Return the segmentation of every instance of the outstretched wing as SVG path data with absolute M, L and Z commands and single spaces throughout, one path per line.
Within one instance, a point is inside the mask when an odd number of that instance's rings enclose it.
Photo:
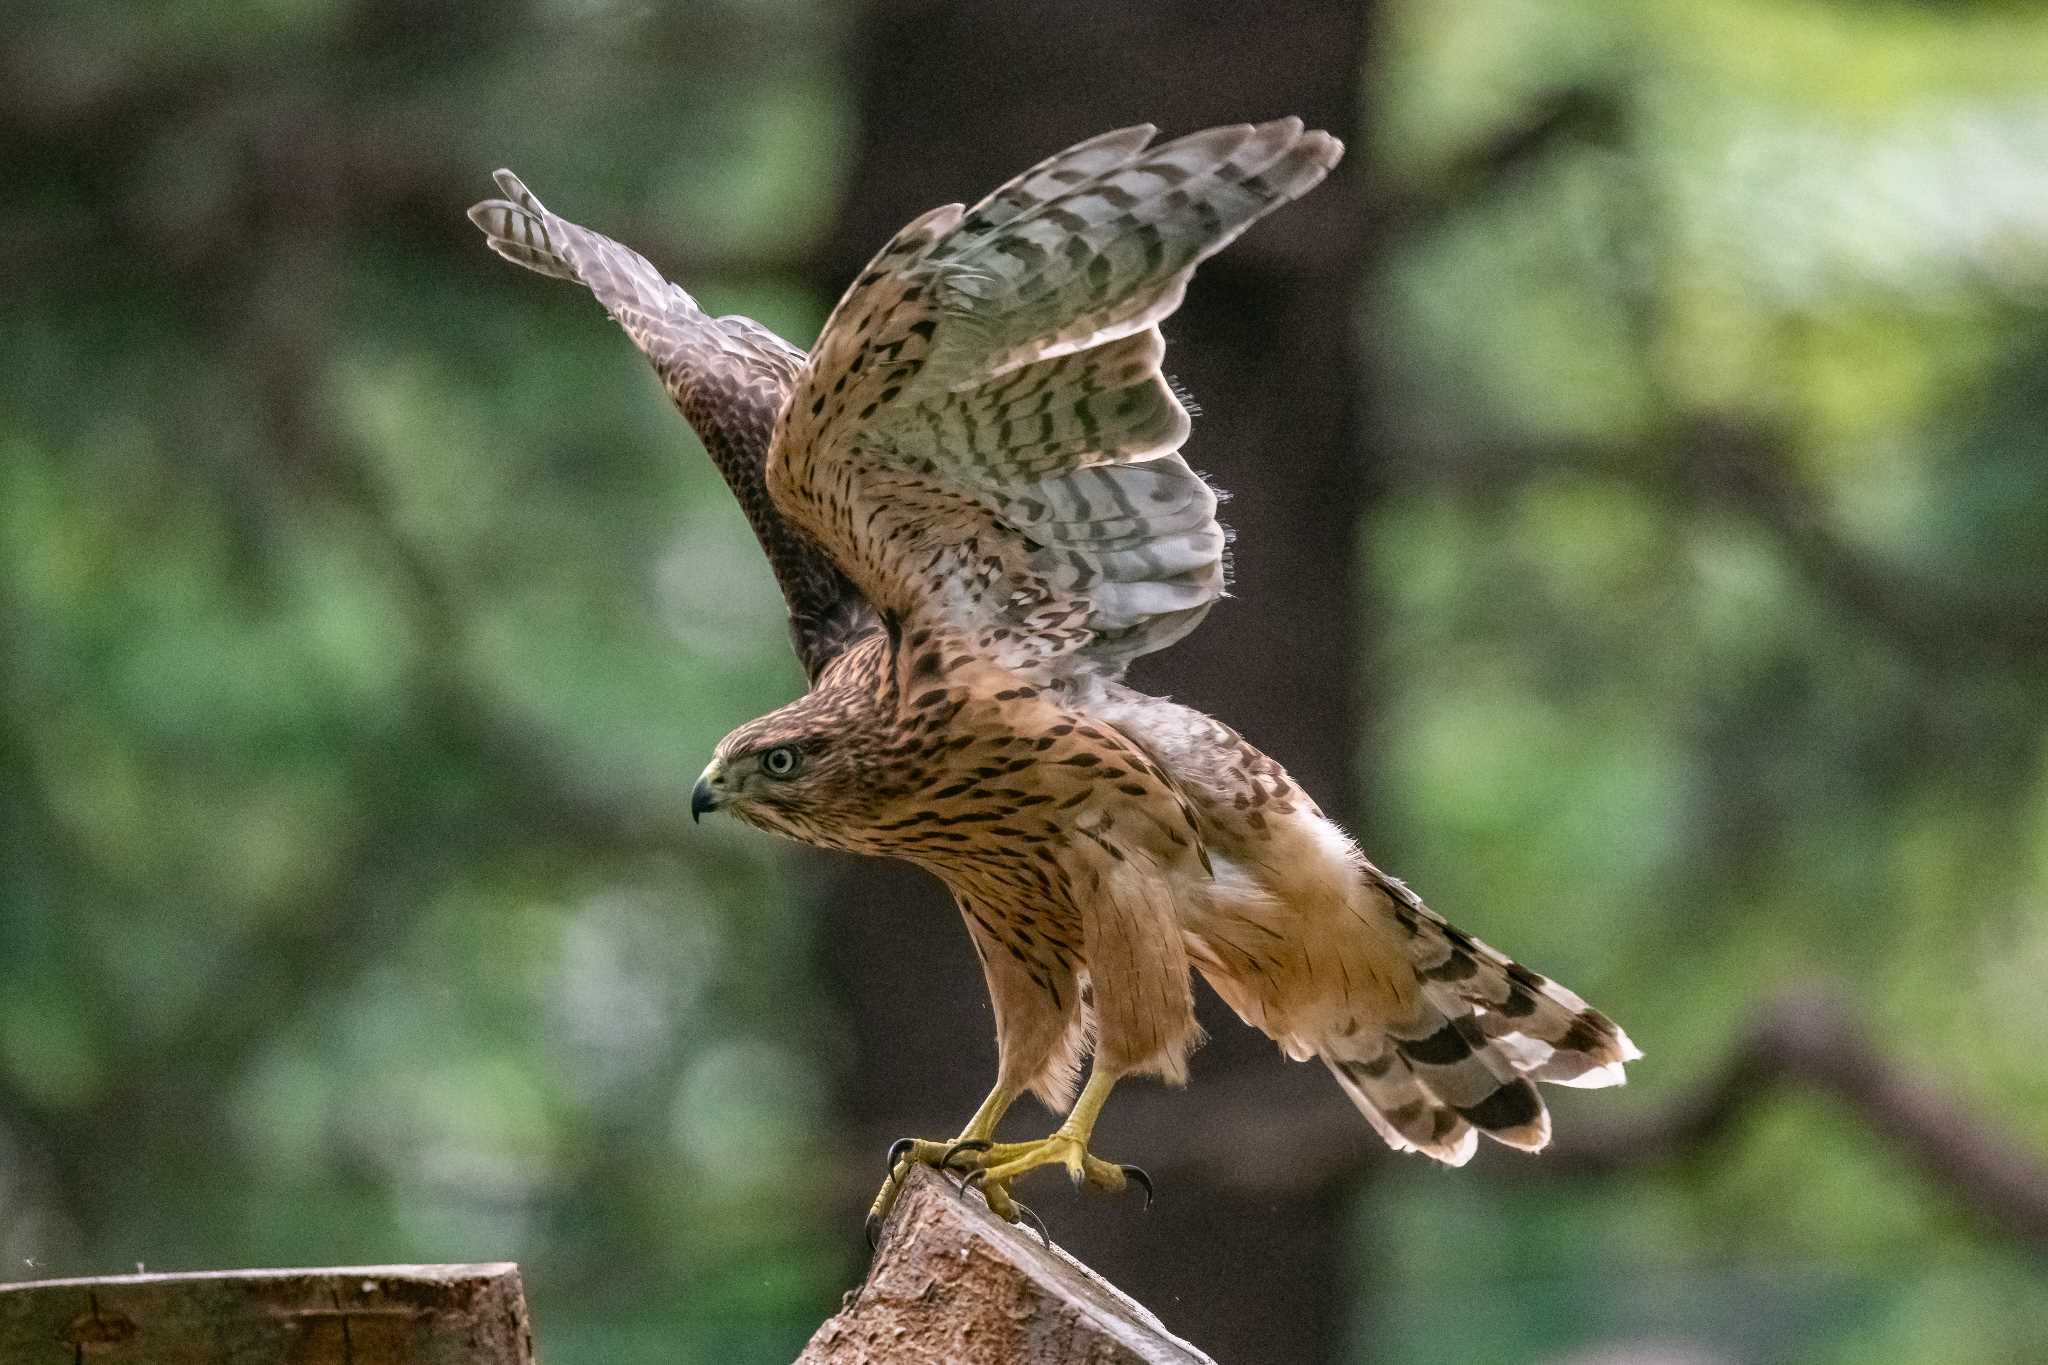
M 609 238 L 550 213 L 512 172 L 500 169 L 494 177 L 505 198 L 485 200 L 468 210 L 494 252 L 532 271 L 586 285 L 651 362 L 674 402 L 695 430 L 742 507 L 766 554 L 788 605 L 793 641 L 799 658 L 813 680 L 852 641 L 879 626 L 873 611 L 827 553 L 781 517 L 765 489 L 764 465 L 776 421 L 805 363 L 805 353 L 743 316 L 710 317 L 682 288 L 667 280 L 641 255 Z
M 849 290 L 827 322 L 777 430 L 768 465 L 769 491 L 787 517 L 822 543 L 878 609 L 971 637 L 982 652 L 1032 676 L 1120 672 L 1130 659 L 1164 647 L 1193 629 L 1224 589 L 1226 536 L 1216 519 L 1216 494 L 1178 455 L 1189 417 L 1159 368 L 1165 348 L 1156 324 L 1177 309 L 1194 267 L 1268 212 L 1314 187 L 1341 156 L 1341 143 L 1292 119 L 1213 129 L 1153 148 L 1148 125 L 1100 135 L 1038 164 L 972 208 L 934 209 L 899 232 Z

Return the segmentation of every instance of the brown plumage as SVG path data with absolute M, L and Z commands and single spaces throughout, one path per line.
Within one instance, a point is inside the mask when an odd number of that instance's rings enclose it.
M 1094 1117 L 1115 1079 L 1136 1072 L 1182 1080 L 1195 1041 L 1190 968 L 1295 1058 L 1320 1057 L 1388 1144 L 1461 1164 L 1481 1133 L 1531 1151 L 1548 1141 L 1549 1117 L 1532 1083 L 1616 1084 L 1637 1050 L 1614 1024 L 1574 995 L 1449 925 L 1367 860 L 1277 764 L 1219 721 L 1122 684 L 1125 664 L 1189 632 L 1223 593 L 1225 545 L 1213 491 L 1178 455 L 1189 418 L 1161 369 L 1159 322 L 1177 307 L 1195 266 L 1272 209 L 1314 187 L 1342 152 L 1335 139 L 1290 120 L 1206 131 L 1156 147 L 1149 127 L 1110 132 L 1047 159 L 973 207 L 934 209 L 897 233 L 837 304 L 809 359 L 745 318 L 710 318 L 636 253 L 549 213 L 510 173 L 471 215 L 509 260 L 589 286 L 650 359 L 738 497 L 781 583 L 812 691 L 727 736 L 699 784 L 695 804 L 813 844 L 911 861 L 939 875 L 959 901 L 994 1000 L 1001 1059 L 996 1087 L 961 1139 L 984 1146 L 1011 1100 L 1026 1089 L 1065 1105 L 1084 1055 L 1093 1055 L 1090 1085 L 1053 1138 L 979 1153 L 992 1204 L 1008 1212 L 1007 1181 L 1049 1161 L 1109 1189 L 1124 1176 L 1085 1152 Z M 951 1143 L 919 1143 L 910 1159 L 943 1160 Z

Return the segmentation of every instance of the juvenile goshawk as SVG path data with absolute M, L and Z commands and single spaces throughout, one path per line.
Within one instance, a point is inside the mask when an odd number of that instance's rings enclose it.
M 1162 372 L 1161 322 L 1178 307 L 1195 267 L 1271 210 L 1316 186 L 1342 154 L 1336 139 L 1287 120 L 1213 129 L 1153 147 L 1150 126 L 1107 133 L 1048 158 L 970 208 L 934 208 L 897 233 L 847 290 L 808 357 L 748 318 L 710 316 L 634 251 L 552 214 L 508 171 L 470 215 L 506 259 L 589 288 L 647 356 L 738 498 L 782 588 L 810 692 L 721 740 L 693 795 L 693 812 L 728 810 L 757 827 L 826 847 L 905 859 L 937 874 L 958 901 L 993 999 L 1000 1060 L 995 1087 L 955 1140 L 899 1143 L 870 1221 L 884 1213 L 910 1162 L 967 1166 L 999 1214 L 1016 1217 L 1010 1182 L 1049 1163 L 1096 1189 L 1123 1190 L 1131 1172 L 1089 1152 L 1091 1129 L 1114 1083 L 1135 1072 L 1181 1082 L 1196 1034 L 1189 969 L 1295 1059 L 1320 1058 L 1386 1143 L 1456 1165 L 1471 1156 L 1479 1133 L 1531 1152 L 1549 1141 L 1549 1114 L 1532 1082 L 1614 1085 L 1638 1052 L 1619 1028 L 1576 995 L 1450 925 L 1368 860 L 1280 767 L 1223 723 L 1120 682 L 1127 663 L 1191 632 L 1224 591 L 1226 542 L 1213 489 L 1179 455 L 1190 418 Z M 994 1143 L 995 1127 L 1023 1090 L 1065 1109 L 1085 1055 L 1090 1076 L 1054 1134 L 1035 1142 Z

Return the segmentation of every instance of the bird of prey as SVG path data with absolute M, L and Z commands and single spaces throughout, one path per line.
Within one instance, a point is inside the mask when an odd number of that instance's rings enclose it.
M 896 233 L 838 301 L 809 356 L 743 316 L 713 317 L 633 250 L 553 214 L 509 171 L 470 216 L 507 260 L 588 287 L 648 358 L 739 500 L 780 584 L 809 692 L 724 737 L 691 795 L 693 815 L 721 809 L 763 829 L 825 847 L 907 860 L 934 873 L 953 893 L 986 975 L 1000 1052 L 995 1086 L 955 1139 L 899 1142 L 869 1220 L 871 1234 L 913 1162 L 966 1169 L 999 1215 L 1018 1218 L 1011 1182 L 1047 1164 L 1100 1191 L 1121 1191 L 1142 1174 L 1090 1151 L 1092 1128 L 1114 1084 L 1135 1073 L 1181 1082 L 1197 1035 L 1190 969 L 1294 1059 L 1320 1058 L 1386 1144 L 1461 1165 L 1482 1135 L 1529 1152 L 1546 1146 L 1551 1120 L 1532 1081 L 1603 1087 L 1640 1054 L 1619 1027 L 1572 992 L 1449 924 L 1368 859 L 1275 762 L 1219 720 L 1124 684 L 1126 665 L 1189 634 L 1225 591 L 1226 540 L 1214 491 L 1181 457 L 1190 417 L 1162 370 L 1161 324 L 1179 305 L 1195 268 L 1263 216 L 1314 187 L 1342 155 L 1339 141 L 1291 119 L 1210 129 L 1156 146 L 1149 125 L 1109 132 L 1055 154 L 971 206 L 933 208 Z M 997 1123 L 1027 1089 L 1066 1116 L 1048 1138 L 996 1143 Z

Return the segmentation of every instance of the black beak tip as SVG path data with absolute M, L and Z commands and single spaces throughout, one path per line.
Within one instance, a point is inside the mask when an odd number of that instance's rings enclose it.
M 700 779 L 693 788 L 690 804 L 690 810 L 693 822 L 700 822 L 704 812 L 716 809 L 717 803 L 716 798 L 709 785 L 705 780 Z

